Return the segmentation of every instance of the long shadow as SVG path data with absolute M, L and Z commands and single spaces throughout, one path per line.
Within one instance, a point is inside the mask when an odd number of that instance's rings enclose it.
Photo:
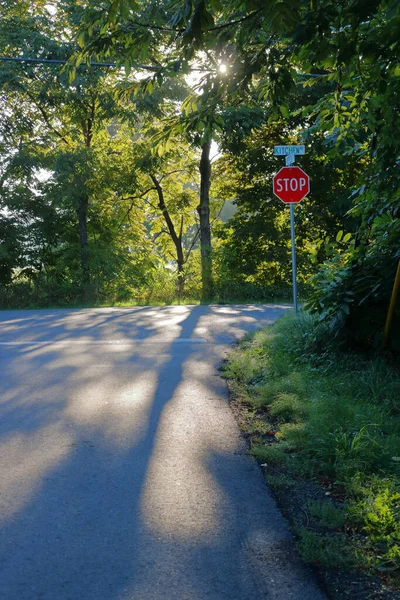
M 180 597 L 180 590 L 187 588 L 187 598 L 205 598 L 204 588 L 205 566 L 215 562 L 206 542 L 170 540 L 151 531 L 143 520 L 141 503 L 162 415 L 181 383 L 184 363 L 195 350 L 175 341 L 168 349 L 170 357 L 158 373 L 158 382 L 147 419 L 146 432 L 138 443 L 134 438 L 129 448 L 116 450 L 105 443 L 102 429 L 74 427 L 74 441 L 65 459 L 44 474 L 38 490 L 17 514 L 6 524 L 2 534 L 3 546 L 0 579 L 3 597 L 8 600 L 43 599 L 109 600 L 120 598 L 130 589 L 139 589 L 137 598 Z M 181 325 L 180 338 L 189 338 L 193 335 L 201 308 L 195 307 Z M 176 589 L 176 596 L 167 596 L 159 589 L 160 581 L 166 586 L 168 581 L 173 583 L 171 590 Z M 234 590 L 238 585 L 233 567 L 230 589 Z M 226 547 L 226 539 L 216 546 L 221 547 Z M 172 570 L 168 574 L 166 570 L 167 563 Z M 34 419 L 36 427 L 41 422 Z M 151 582 L 147 575 L 152 572 Z
M 0 311 L 0 341 L 6 342 L 22 340 L 26 334 L 31 341 L 53 339 L 62 340 L 69 336 L 73 336 L 77 333 L 82 336 L 82 332 L 93 339 L 101 339 L 103 329 L 110 326 L 115 322 L 117 326 L 113 333 L 129 333 L 133 338 L 139 331 L 142 335 L 146 335 L 146 330 L 153 332 L 152 313 L 168 311 L 168 307 L 161 307 L 156 310 L 152 307 L 135 307 L 131 309 L 75 309 L 67 310 L 61 309 L 46 311 L 42 314 L 35 311 L 26 310 L 20 311 Z M 147 317 L 137 319 L 139 313 L 148 313 Z
M 166 485 L 157 490 L 157 474 L 162 472 L 162 462 L 170 459 L 165 441 L 169 436 L 172 447 L 177 433 L 168 429 L 168 413 L 174 409 L 187 366 L 191 363 L 194 383 L 204 384 L 201 373 L 202 364 L 209 366 L 211 347 L 175 341 L 162 349 L 161 366 L 155 369 L 153 359 L 141 348 L 115 359 L 104 377 L 114 377 L 116 395 L 120 386 L 129 383 L 126 375 L 113 376 L 113 365 L 122 366 L 138 376 L 146 370 L 158 378 L 141 432 L 125 436 L 123 443 L 114 443 L 108 434 L 107 412 L 99 420 L 82 424 L 63 415 L 56 401 L 34 420 L 34 430 L 64 420 L 71 440 L 67 453 L 41 475 L 40 484 L 29 491 L 30 499 L 6 521 L 1 539 L 0 568 L 0 597 L 9 600 L 118 600 L 122 599 L 147 600 L 201 600 L 208 598 L 219 600 L 249 600 L 265 597 L 251 576 L 240 542 L 257 532 L 248 529 L 248 514 L 255 508 L 239 489 L 249 467 L 228 453 L 212 451 L 197 455 L 197 467 L 220 488 L 214 512 L 196 529 L 186 525 L 188 517 L 182 514 L 184 524 L 179 523 L 180 499 L 172 487 L 179 484 L 172 476 L 168 491 L 179 506 L 168 505 L 169 499 L 161 497 Z M 180 339 L 192 338 L 200 317 L 208 311 L 203 307 L 192 307 L 180 325 Z M 209 509 L 205 499 L 196 495 L 196 479 L 189 492 L 189 517 L 195 520 Z M 12 414 L 12 427 L 19 431 L 18 406 Z M 263 508 L 259 527 L 270 517 Z M 173 456 L 179 476 L 180 454 Z M 63 373 L 67 379 L 77 377 L 76 371 Z M 176 532 L 171 527 L 174 522 L 169 514 L 176 512 Z M 77 385 L 91 380 L 83 375 Z M 145 504 L 149 493 L 154 506 Z M 49 356 L 52 362 L 59 356 L 58 352 Z M 202 483 L 199 479 L 197 488 L 202 491 Z M 162 527 L 164 518 L 170 527 Z M 212 383 L 205 391 L 211 394 Z M 100 349 L 93 357 L 99 359 Z M 129 417 L 128 411 L 119 418 Z M 26 411 L 21 417 L 28 419 Z
M 21 323 L 14 326 L 12 336 L 17 338 L 27 333 L 33 345 L 9 346 L 0 346 L 0 360 L 4 375 L 1 382 L 0 423 L 0 436 L 17 431 L 31 432 L 59 419 L 65 403 L 65 397 L 59 393 L 59 389 L 68 389 L 79 371 L 79 383 L 83 385 L 85 369 L 83 365 L 63 364 L 65 350 L 62 346 L 50 345 L 46 348 L 34 343 L 36 339 L 62 341 L 67 337 L 71 340 L 71 330 L 66 330 L 68 311 L 58 310 L 36 318 L 37 314 L 30 311 L 18 311 L 18 319 Z M 90 341 L 101 341 L 110 331 L 102 331 L 102 326 L 106 326 L 111 322 L 119 319 L 123 323 L 117 327 L 118 333 L 123 334 L 122 341 L 149 340 L 160 331 L 154 322 L 153 313 L 149 314 L 147 319 L 135 318 L 138 312 L 149 311 L 149 306 L 120 311 L 116 314 L 99 320 L 96 313 L 96 324 L 92 325 L 94 311 L 76 309 L 75 313 L 80 315 L 79 324 L 83 326 L 84 336 Z M 135 358 L 140 359 L 140 370 L 151 370 L 154 365 L 154 358 L 145 359 L 134 346 L 130 351 L 129 359 L 133 362 Z M 113 365 L 126 362 L 126 354 L 113 356 Z M 3 311 L 0 330 L 0 341 L 8 337 L 4 332 L 5 319 Z M 99 346 L 87 348 L 98 360 L 101 347 Z M 40 321 L 40 332 L 32 333 L 32 320 L 35 324 Z M 158 313 L 168 312 L 168 307 L 163 307 Z M 32 317 L 24 320 L 22 315 L 32 315 Z M 92 335 L 87 335 L 89 328 Z M 78 345 L 77 352 L 81 352 Z M 107 373 L 102 373 L 103 378 Z

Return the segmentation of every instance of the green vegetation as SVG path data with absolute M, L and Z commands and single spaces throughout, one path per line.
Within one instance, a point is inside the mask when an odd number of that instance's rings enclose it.
M 284 320 L 247 341 L 231 357 L 227 369 L 233 388 L 245 401 L 243 409 L 255 457 L 268 465 L 268 479 L 276 490 L 297 489 L 297 478 L 320 483 L 325 491 L 324 502 L 303 504 L 296 525 L 301 553 L 308 560 L 329 566 L 336 559 L 398 577 L 399 549 L 399 374 L 389 363 L 400 350 L 400 310 L 397 302 L 384 358 L 367 358 L 384 345 L 383 333 L 400 252 L 400 121 L 398 117 L 400 92 L 400 3 L 396 0 L 342 0 L 339 4 L 322 0 L 158 0 L 3 0 L 0 36 L 0 308 L 60 306 L 282 301 L 291 299 L 291 256 L 288 207 L 273 196 L 271 181 L 283 161 L 273 156 L 274 144 L 306 144 L 307 152 L 298 162 L 311 177 L 311 193 L 296 209 L 296 236 L 299 290 L 309 314 Z M 9 62 L 24 57 L 42 62 Z
M 0 307 L 10 307 L 88 304 L 265 301 L 290 298 L 291 264 L 288 208 L 272 195 L 271 179 L 283 161 L 273 156 L 274 144 L 306 144 L 307 152 L 298 162 L 311 176 L 311 193 L 296 209 L 296 233 L 299 287 L 302 298 L 344 347 L 379 347 L 400 252 L 399 185 L 400 122 L 398 118 L 400 6 L 397 0 L 365 2 L 349 0 L 327 6 L 325 1 L 203 0 L 99 0 L 34 0 L 4 0 L 0 34 L 0 275 Z M 400 329 L 399 309 L 396 305 L 389 343 L 395 351 Z M 23 57 L 45 62 L 9 62 L 3 59 Z
M 327 324 L 315 325 L 314 318 L 305 312 L 296 316 L 290 315 L 242 342 L 233 352 L 224 368 L 225 375 L 230 381 L 233 397 L 242 427 L 250 440 L 251 452 L 263 466 L 268 481 L 285 506 L 294 498 L 294 509 L 287 510 L 298 536 L 298 547 L 303 558 L 326 568 L 362 568 L 374 573 L 384 574 L 387 581 L 400 584 L 400 370 L 386 358 L 340 352 Z

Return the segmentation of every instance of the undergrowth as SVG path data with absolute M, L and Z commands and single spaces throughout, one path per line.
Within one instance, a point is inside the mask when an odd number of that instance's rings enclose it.
M 244 427 L 251 444 L 251 452 L 263 466 L 268 482 L 275 491 L 289 490 L 304 481 L 317 486 L 322 495 L 316 499 L 305 498 L 298 517 L 294 519 L 300 553 L 304 560 L 329 568 L 363 569 L 375 574 L 380 573 L 393 585 L 398 586 L 400 581 L 400 372 L 397 366 L 378 356 L 373 358 L 340 352 L 332 341 L 328 329 L 315 324 L 311 316 L 304 313 L 297 316 L 288 315 L 273 325 L 258 332 L 234 350 L 224 368 L 225 374 L 240 397 Z

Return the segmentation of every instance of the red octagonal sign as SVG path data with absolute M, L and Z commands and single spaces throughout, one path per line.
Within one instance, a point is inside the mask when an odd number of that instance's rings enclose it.
M 310 191 L 309 177 L 300 167 L 294 166 L 296 167 L 284 167 L 273 177 L 273 193 L 285 203 L 299 203 Z

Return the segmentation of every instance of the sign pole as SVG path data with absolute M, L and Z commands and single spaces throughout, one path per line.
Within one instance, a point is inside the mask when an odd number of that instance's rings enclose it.
M 296 257 L 295 234 L 294 209 L 294 203 L 290 203 L 290 214 L 291 232 L 292 254 L 292 270 L 293 292 L 293 296 L 294 310 L 297 314 L 298 311 L 297 298 L 297 280 Z
M 296 256 L 295 233 L 294 208 L 294 203 L 290 203 L 290 213 L 291 235 L 292 257 L 292 274 L 293 296 L 294 310 L 296 314 L 298 312 L 297 299 L 297 273 Z M 292 166 L 295 162 L 295 154 L 290 154 L 285 156 L 285 162 L 286 166 Z
M 284 156 L 286 166 L 280 169 L 273 179 L 273 193 L 285 203 L 290 203 L 290 209 L 291 240 L 292 254 L 292 272 L 293 298 L 294 312 L 298 313 L 297 290 L 297 277 L 296 254 L 295 233 L 294 204 L 299 202 L 310 192 L 309 176 L 301 169 L 294 165 L 296 155 L 305 155 L 305 145 L 300 145 L 296 146 L 274 146 L 274 156 Z

